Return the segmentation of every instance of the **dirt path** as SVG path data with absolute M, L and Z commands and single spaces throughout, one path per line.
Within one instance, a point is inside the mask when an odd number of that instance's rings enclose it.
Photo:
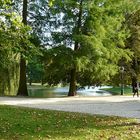
M 140 98 L 129 96 L 109 96 L 105 97 L 76 97 L 56 98 L 37 98 L 9 97 L 0 97 L 0 104 L 12 105 L 28 107 L 35 108 L 45 109 L 58 110 L 74 112 L 79 112 L 93 114 L 99 114 L 118 116 L 131 118 L 135 118 L 140 120 Z

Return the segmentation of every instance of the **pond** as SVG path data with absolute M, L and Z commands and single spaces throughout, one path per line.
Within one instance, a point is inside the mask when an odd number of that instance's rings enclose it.
M 30 97 L 42 97 L 46 98 L 65 97 L 69 94 L 68 93 L 69 88 L 67 87 L 60 87 L 52 88 L 48 88 L 41 86 L 28 86 L 28 93 Z M 99 89 L 102 88 L 108 88 L 104 86 L 102 87 L 86 87 L 88 86 L 85 87 L 78 90 L 77 91 L 77 95 L 82 96 L 109 96 L 112 94 L 110 93 Z

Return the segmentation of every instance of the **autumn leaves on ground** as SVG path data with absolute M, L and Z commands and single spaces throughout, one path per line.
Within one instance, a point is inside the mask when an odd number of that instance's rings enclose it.
M 140 137 L 140 124 L 135 121 L 136 120 L 117 117 L 111 117 L 91 115 L 78 113 L 71 113 L 55 111 L 41 110 L 24 108 L 4 106 L 0 106 L 0 139 L 7 140 L 13 140 L 48 140 L 46 139 L 55 140 L 109 140 L 138 140 Z

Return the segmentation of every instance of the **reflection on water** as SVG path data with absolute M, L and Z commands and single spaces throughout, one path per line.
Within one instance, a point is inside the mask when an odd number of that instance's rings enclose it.
M 34 89 L 35 88 L 29 88 L 28 91 L 29 96 L 34 97 L 45 97 L 49 98 L 58 97 L 67 96 L 67 92 L 55 92 L 55 89 L 54 88 L 50 89 L 52 88 L 42 88 L 44 89 L 40 88 L 36 89 L 38 88 Z
M 52 88 L 47 88 L 40 86 L 32 86 L 28 87 L 28 93 L 30 97 L 43 97 L 47 98 L 62 97 L 66 97 L 68 94 L 68 89 L 69 91 L 68 87 L 64 87 Z M 107 96 L 111 95 L 111 94 L 102 90 L 99 89 L 102 87 L 98 87 L 92 88 L 94 87 L 87 88 L 89 87 L 84 87 L 84 89 L 78 90 L 77 91 L 77 95 L 82 96 Z M 106 88 L 104 87 L 103 87 L 101 88 Z

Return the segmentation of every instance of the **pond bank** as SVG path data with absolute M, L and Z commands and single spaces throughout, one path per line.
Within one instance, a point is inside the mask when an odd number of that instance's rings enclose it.
M 50 88 L 42 86 L 28 86 L 29 96 L 32 97 L 40 97 L 51 98 L 62 97 L 66 97 L 68 94 L 69 87 L 50 87 Z M 110 96 L 111 94 L 112 93 L 102 90 L 99 89 L 104 88 L 108 87 L 109 86 L 96 87 L 92 88 L 94 87 L 87 88 L 89 87 L 85 86 L 84 89 L 77 90 L 77 95 L 80 96 Z

